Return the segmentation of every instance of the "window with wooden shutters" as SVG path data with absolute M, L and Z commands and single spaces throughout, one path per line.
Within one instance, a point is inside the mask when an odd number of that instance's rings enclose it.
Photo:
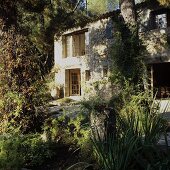
M 73 57 L 81 56 L 85 54 L 85 33 L 80 33 L 82 34 L 77 34 L 73 35 Z
M 76 57 L 85 55 L 85 32 L 81 33 L 70 34 L 68 35 L 63 36 L 62 41 L 62 47 L 63 49 L 62 48 L 63 53 L 62 51 L 63 58 L 70 57 Z
M 161 9 L 155 11 L 152 11 L 150 17 L 151 17 L 150 20 L 150 28 L 153 29 L 159 29 L 166 28 L 170 26 L 170 10 L 165 8 Z
M 66 57 L 70 57 L 71 55 L 71 36 L 66 36 Z
M 85 33 L 81 34 L 80 35 L 80 53 L 81 57 L 83 55 L 85 55 Z
M 80 56 L 79 54 L 80 46 L 80 41 L 79 34 L 75 35 L 73 35 L 73 57 Z
M 62 54 L 63 58 L 70 57 L 72 55 L 71 52 L 71 36 L 63 36 L 62 39 Z
M 167 14 L 160 14 L 155 16 L 156 23 L 156 27 L 159 28 L 167 28 Z

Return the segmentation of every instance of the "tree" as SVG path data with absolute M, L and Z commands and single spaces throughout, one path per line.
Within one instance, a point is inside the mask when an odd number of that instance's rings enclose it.
M 120 0 L 120 7 L 121 13 L 124 19 L 125 23 L 129 25 L 130 27 L 134 27 L 137 23 L 137 17 L 135 7 L 135 1 L 133 0 Z
M 116 41 L 113 46 L 113 53 L 112 58 L 113 62 L 113 71 L 112 69 L 113 75 L 113 80 L 116 79 L 120 80 L 121 84 L 123 85 L 124 83 L 124 79 L 129 80 L 133 83 L 137 84 L 142 81 L 143 66 L 142 62 L 141 53 L 142 48 L 139 37 L 138 32 L 137 14 L 134 0 L 120 0 L 120 15 L 115 15 L 114 19 L 115 23 L 115 33 L 114 31 L 115 41 Z
M 52 1 L 50 0 L 30 0 L 32 1 L 25 0 L 21 1 L 17 0 L 11 1 L 6 1 L 0 0 L 0 23 L 0 28 L 1 32 L 0 37 L 0 80 L 0 131 L 7 132 L 7 131 L 16 129 L 23 133 L 27 133 L 41 130 L 41 125 L 45 117 L 44 113 L 37 112 L 37 107 L 42 106 L 45 98 L 46 91 L 44 81 L 44 76 L 52 66 L 53 56 L 53 42 L 54 34 L 60 35 L 63 30 L 79 23 L 79 18 L 82 18 L 82 12 L 75 9 L 77 1 L 73 2 L 64 0 L 59 1 L 57 0 Z
M 118 7 L 118 0 L 87 0 L 87 8 L 88 12 L 94 15 L 95 14 L 101 14 L 105 13 L 109 11 L 112 11 Z
M 1 26 L 1 30 L 0 41 L 0 61 L 1 65 L 0 80 L 0 124 L 0 131 L 6 132 L 10 130 L 15 131 L 19 130 L 23 133 L 27 133 L 32 131 L 39 131 L 44 119 L 46 115 L 43 113 L 37 112 L 37 107 L 44 105 L 45 94 L 46 88 L 44 83 L 43 78 L 41 63 L 38 62 L 41 60 L 41 55 L 33 44 L 28 40 L 26 36 L 20 35 L 15 29 L 15 27 L 12 27 L 6 31 L 3 30 L 3 23 L 0 19 Z
M 15 25 L 16 29 L 19 30 L 20 34 L 26 35 L 44 57 L 43 62 L 44 60 L 44 66 L 47 72 L 50 70 L 53 65 L 53 44 L 54 34 L 60 35 L 64 30 L 79 24 L 84 24 L 87 19 L 84 14 L 87 14 L 78 8 L 75 8 L 79 2 L 78 0 L 59 0 L 61 1 L 56 0 L 50 1 L 52 0 L 23 0 L 21 1 L 17 0 L 11 1 L 7 0 L 7 1 L 0 0 L 0 16 L 4 21 L 7 29 L 10 25 Z
M 158 0 L 158 1 L 161 5 L 170 6 L 170 0 Z

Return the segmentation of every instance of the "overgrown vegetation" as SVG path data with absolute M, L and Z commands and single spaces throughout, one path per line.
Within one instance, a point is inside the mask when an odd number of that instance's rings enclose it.
M 138 34 L 138 27 L 136 18 L 123 18 L 128 8 L 132 7 L 132 12 L 136 13 L 133 2 L 129 0 L 131 6 L 126 6 L 125 11 L 122 10 L 122 16 L 118 15 L 113 18 L 115 25 L 115 41 L 112 54 L 113 58 L 112 63 L 112 75 L 109 79 L 117 91 L 112 94 L 112 99 L 106 101 L 99 95 L 94 97 L 90 100 L 81 104 L 86 110 L 69 114 L 70 111 L 66 111 L 62 110 L 58 115 L 49 115 L 48 110 L 44 109 L 49 100 L 48 97 L 45 76 L 51 68 L 53 63 L 52 54 L 53 45 L 52 47 L 54 32 L 57 36 L 64 30 L 70 27 L 77 26 L 82 26 L 90 19 L 80 10 L 76 10 L 76 5 L 77 1 L 68 1 L 64 0 L 60 1 L 43 0 L 29 1 L 25 0 L 21 2 L 16 0 L 12 1 L 1 1 L 0 8 L 0 118 L 0 169 L 4 170 L 9 169 L 36 168 L 45 164 L 49 161 L 58 162 L 56 169 L 60 168 L 65 169 L 71 164 L 77 163 L 68 169 L 81 168 L 85 169 L 90 168 L 108 170 L 122 170 L 126 169 L 141 170 L 169 169 L 170 164 L 169 149 L 162 150 L 158 146 L 158 141 L 161 135 L 166 133 L 167 124 L 158 112 L 158 108 L 149 91 L 145 91 L 144 86 L 144 77 L 146 69 L 143 63 L 143 57 L 144 47 L 141 45 Z M 70 99 L 65 98 L 60 100 L 63 105 L 72 101 Z M 100 93 L 98 86 L 102 81 L 94 83 L 94 87 Z M 105 11 L 107 7 L 103 8 L 101 0 L 99 6 Z M 129 19 L 134 22 L 128 24 Z M 94 10 L 98 10 L 95 5 Z M 163 4 L 167 1 L 161 1 Z
M 55 156 L 56 156 L 57 152 L 57 145 L 53 145 L 55 144 L 51 142 L 44 142 L 41 137 L 40 135 L 36 134 L 34 135 L 11 135 L 1 136 L 0 139 L 0 169 L 4 170 L 9 169 L 14 169 L 18 170 L 24 167 L 30 167 L 39 166 L 46 161 L 50 159 Z
M 90 135 L 89 116 L 87 115 L 88 114 L 83 112 L 78 114 L 76 113 L 70 113 L 66 112 L 56 118 L 51 118 L 47 119 L 44 125 L 44 135 L 46 136 L 47 140 L 58 141 L 60 141 L 68 145 L 72 145 L 72 149 L 78 149 L 78 153 L 79 151 L 85 159 L 85 155 L 88 155 L 90 152 L 91 143 L 90 139 Z
M 43 77 L 43 69 L 40 61 L 41 55 L 36 48 L 25 36 L 19 35 L 15 28 L 11 28 L 11 29 L 7 31 L 3 31 L 1 35 L 0 54 L 1 71 L 0 74 L 0 114 L 1 112 L 0 119 L 1 133 L 12 131 L 20 131 L 24 133 L 39 131 L 45 117 L 45 113 L 40 113 L 36 110 L 38 106 L 45 106 L 46 96 L 46 88 Z M 3 23 L 1 20 L 1 29 L 3 29 Z
M 113 99 L 109 105 L 113 107 L 114 111 L 112 114 L 115 114 L 116 120 L 112 121 L 112 129 L 109 129 L 108 124 L 106 124 L 106 120 L 108 123 L 108 114 L 104 112 L 104 106 L 98 110 L 95 106 L 91 112 L 96 113 L 96 117 L 92 117 L 96 120 L 101 121 L 96 123 L 96 127 L 93 123 L 92 134 L 93 134 L 92 138 L 94 150 L 94 156 L 96 157 L 97 163 L 100 167 L 96 169 L 113 170 L 134 169 L 134 170 L 143 169 L 168 169 L 170 161 L 168 156 L 169 150 L 164 151 L 158 147 L 158 142 L 161 135 L 166 135 L 167 125 L 166 121 L 162 117 L 158 110 L 158 102 L 156 105 L 154 99 L 150 96 L 149 92 L 141 92 L 137 93 L 133 86 L 130 86 L 127 82 L 126 85 L 122 90 L 117 97 Z M 99 118 L 103 120 L 98 120 L 99 114 L 106 114 L 105 117 L 101 117 Z M 97 106 L 101 107 L 101 103 Z M 100 129 L 104 128 L 104 132 Z M 101 112 L 103 108 L 103 113 Z

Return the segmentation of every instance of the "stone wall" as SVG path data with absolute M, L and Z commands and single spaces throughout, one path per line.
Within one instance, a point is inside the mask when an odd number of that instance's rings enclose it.
M 168 9 L 161 7 L 160 6 L 156 4 L 152 4 L 152 5 L 146 7 L 139 10 L 140 17 L 139 21 L 140 25 L 140 31 L 139 29 L 141 39 L 143 43 L 143 44 L 146 48 L 146 51 L 144 55 L 147 57 L 145 59 L 146 63 L 155 63 L 166 62 L 170 62 L 170 50 L 169 45 L 167 40 L 170 38 L 170 21 L 168 21 L 167 28 L 155 28 L 154 22 L 154 17 L 155 13 L 161 14 L 164 13 L 169 13 L 168 16 L 169 18 L 170 12 Z
M 110 17 L 91 23 L 87 24 L 86 27 L 82 28 L 77 28 L 71 29 L 64 33 L 64 35 L 65 35 L 79 31 L 84 29 L 89 30 L 85 32 L 85 54 L 84 56 L 76 57 L 71 57 L 63 58 L 62 55 L 62 37 L 60 37 L 56 42 L 55 40 L 54 45 L 55 65 L 60 68 L 58 72 L 57 74 L 56 72 L 55 80 L 57 84 L 64 87 L 64 92 L 65 96 L 69 96 L 68 92 L 65 87 L 66 85 L 65 81 L 66 79 L 66 70 L 71 69 L 80 69 L 81 73 L 81 93 L 82 97 L 88 97 L 93 96 L 99 92 L 107 95 L 106 91 L 108 90 L 110 85 L 109 85 L 108 81 L 111 57 L 113 41 L 113 34 L 114 28 L 112 19 Z M 89 81 L 85 81 L 85 70 L 90 70 L 91 77 Z M 103 74 L 103 68 L 104 68 L 107 67 L 108 69 L 108 75 L 106 78 Z

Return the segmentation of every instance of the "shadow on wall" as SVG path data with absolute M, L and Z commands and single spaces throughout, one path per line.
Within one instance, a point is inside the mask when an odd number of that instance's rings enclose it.
M 113 35 L 113 29 L 114 31 L 113 22 L 111 18 L 110 19 L 106 21 L 105 20 L 97 21 L 101 23 L 99 25 L 96 29 L 96 25 L 93 26 L 89 34 L 89 43 L 86 47 L 86 53 L 88 56 L 86 61 L 89 68 L 91 72 L 91 79 L 90 83 L 93 87 L 93 92 L 97 95 L 104 97 L 108 96 L 111 94 L 109 89 L 108 80 L 108 72 L 111 68 L 111 55 L 112 47 L 114 42 Z M 93 93 L 90 89 L 89 93 Z

